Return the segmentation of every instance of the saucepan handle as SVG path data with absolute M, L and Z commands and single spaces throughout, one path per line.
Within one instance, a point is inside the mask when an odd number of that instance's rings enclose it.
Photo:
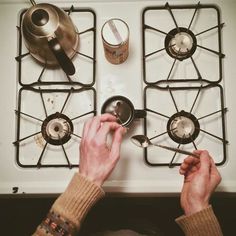
M 138 109 L 134 110 L 134 118 L 145 118 L 146 116 L 146 111 L 145 110 L 141 110 Z
M 63 70 L 67 75 L 71 75 L 75 74 L 75 68 L 69 57 L 68 57 L 57 39 L 58 38 L 54 38 L 48 41 L 48 43 L 49 47 L 56 58 L 59 64 Z

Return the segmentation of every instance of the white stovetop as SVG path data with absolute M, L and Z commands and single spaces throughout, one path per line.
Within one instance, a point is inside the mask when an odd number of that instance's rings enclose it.
M 141 29 L 141 12 L 144 7 L 152 5 L 164 5 L 166 1 L 90 1 L 82 0 L 78 3 L 66 1 L 49 1 L 59 6 L 67 6 L 73 3 L 74 7 L 91 7 L 96 12 L 97 18 L 97 63 L 96 86 L 98 97 L 98 112 L 105 99 L 115 94 L 125 95 L 133 101 L 135 108 L 143 108 L 143 103 L 141 95 L 143 85 L 141 64 L 142 66 Z M 30 6 L 29 1 L 12 1 L 0 0 L 0 28 L 1 32 L 0 49 L 0 75 L 1 80 L 0 93 L 1 122 L 0 147 L 0 194 L 11 194 L 14 187 L 18 187 L 18 193 L 35 194 L 57 194 L 63 192 L 72 175 L 77 170 L 61 169 L 25 169 L 18 167 L 15 161 L 15 147 L 11 142 L 15 141 L 16 117 L 14 111 L 16 107 L 16 96 L 18 88 L 17 77 L 17 64 L 15 60 L 17 53 L 17 45 L 16 41 L 17 33 L 16 28 L 19 11 Z M 128 193 L 150 195 L 150 194 L 159 195 L 176 194 L 180 192 L 182 184 L 182 178 L 178 173 L 178 167 L 173 168 L 163 167 L 148 167 L 143 160 L 143 150 L 133 147 L 129 137 L 134 134 L 142 133 L 141 121 L 135 121 L 123 143 L 121 153 L 121 159 L 113 173 L 104 185 L 105 192 Z M 235 57 L 236 53 L 235 35 L 235 17 L 236 1 L 208 1 L 202 0 L 201 3 L 215 3 L 219 5 L 222 11 L 222 22 L 226 23 L 222 31 L 222 52 L 227 55 L 223 61 L 223 82 L 225 97 L 225 105 L 229 110 L 226 116 L 226 123 L 227 139 L 230 143 L 227 147 L 227 162 L 219 168 L 223 180 L 216 191 L 223 192 L 231 192 L 236 193 L 236 147 L 235 143 L 236 117 L 236 101 L 235 97 L 236 79 Z M 100 34 L 101 27 L 106 20 L 114 17 L 122 18 L 127 22 L 130 28 L 130 55 L 126 62 L 118 66 L 110 64 L 105 60 Z M 199 1 L 188 1 L 172 0 L 170 4 L 190 3 L 195 4 Z

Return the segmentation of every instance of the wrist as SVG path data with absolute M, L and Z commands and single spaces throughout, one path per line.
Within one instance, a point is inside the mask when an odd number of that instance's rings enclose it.
M 79 172 L 80 175 L 89 181 L 95 184 L 100 187 L 101 187 L 104 182 L 104 181 L 99 178 L 93 177 L 95 176 L 91 176 L 88 174 L 86 174 L 82 172 Z

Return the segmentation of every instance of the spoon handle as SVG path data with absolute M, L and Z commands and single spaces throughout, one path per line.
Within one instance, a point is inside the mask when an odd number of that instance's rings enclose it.
M 122 124 L 124 123 L 121 119 L 119 114 L 115 111 L 113 111 L 114 117 L 115 115 L 118 121 L 119 121 L 121 126 L 125 126 Z
M 167 146 L 156 144 L 152 144 L 155 146 L 157 146 L 168 150 L 184 154 L 193 156 L 194 157 L 199 159 L 201 157 L 197 154 L 195 154 L 191 152 L 187 151 L 177 148 L 175 148 Z

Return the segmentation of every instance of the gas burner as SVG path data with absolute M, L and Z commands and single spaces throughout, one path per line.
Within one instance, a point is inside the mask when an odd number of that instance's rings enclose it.
M 162 6 L 147 7 L 143 10 L 142 19 L 142 36 L 143 48 L 142 52 L 143 64 L 143 76 L 144 82 L 148 85 L 158 85 L 166 83 L 182 82 L 219 83 L 222 79 L 222 59 L 225 55 L 221 51 L 221 30 L 224 24 L 220 22 L 220 11 L 217 6 L 208 4 L 209 5 L 199 4 L 194 5 L 170 5 L 167 3 Z
M 181 61 L 190 57 L 193 55 L 196 49 L 197 41 L 195 36 L 192 31 L 188 29 L 183 27 L 179 27 L 172 30 L 168 33 L 165 39 L 165 48 L 167 53 L 172 57 L 177 59 Z
M 144 90 L 144 107 L 147 112 L 147 116 L 144 123 L 144 133 L 153 143 L 180 148 L 190 151 L 200 149 L 205 149 L 209 150 L 214 158 L 215 163 L 218 165 L 224 164 L 226 160 L 226 144 L 229 142 L 226 140 L 225 127 L 225 112 L 228 110 L 224 107 L 223 94 L 223 90 L 220 85 L 214 84 L 216 85 L 211 85 L 196 87 L 172 87 L 168 86 L 165 88 L 157 86 L 146 86 Z M 185 156 L 177 153 L 172 153 L 162 149 L 147 148 L 145 151 L 145 160 L 148 165 L 153 166 L 167 166 L 171 167 L 179 165 L 183 162 Z
M 71 133 L 73 133 L 73 125 L 70 119 L 65 115 L 58 112 L 48 116 L 44 121 L 41 128 L 42 135 L 45 140 L 49 143 L 53 145 L 61 145 L 66 143 L 70 140 L 71 136 Z
M 76 89 L 72 88 L 68 89 L 37 89 L 29 87 L 22 87 L 19 91 L 18 110 L 16 111 L 17 117 L 17 134 L 15 143 L 16 147 L 16 161 L 19 166 L 25 168 L 61 167 L 66 167 L 70 168 L 74 167 L 78 167 L 79 163 L 78 142 L 81 138 L 82 129 L 85 121 L 96 114 L 96 92 L 94 88 L 84 88 Z M 32 100 L 34 105 L 32 107 Z
M 167 124 L 167 130 L 169 135 L 172 140 L 180 144 L 187 144 L 193 142 L 197 137 L 199 135 L 200 127 L 199 123 L 197 119 L 193 114 L 183 111 L 176 113 L 172 116 L 170 118 Z

